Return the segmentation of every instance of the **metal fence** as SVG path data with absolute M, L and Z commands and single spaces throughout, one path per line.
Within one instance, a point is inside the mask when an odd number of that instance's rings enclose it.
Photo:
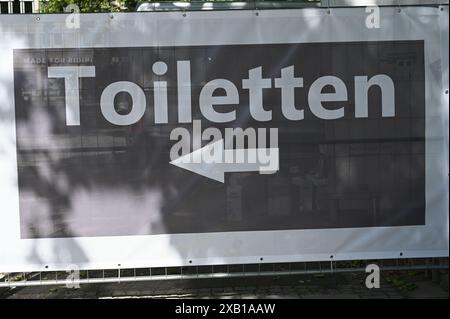
M 174 267 L 134 268 L 127 268 L 60 271 L 30 272 L 0 273 L 0 287 L 10 287 L 75 284 L 109 283 L 166 280 L 203 279 L 247 277 L 302 275 L 315 274 L 352 273 L 365 272 L 368 264 L 377 264 L 382 271 L 427 270 L 442 270 L 448 273 L 448 258 L 422 258 L 420 259 L 404 259 L 344 261 L 278 263 L 243 264 L 237 265 L 221 265 Z M 320 6 L 325 7 L 377 5 L 387 5 L 396 6 L 416 4 L 431 5 L 448 4 L 448 0 L 439 1 L 435 0 L 423 1 L 416 0 L 404 1 L 397 0 L 381 1 L 325 0 L 320 2 L 293 2 L 289 1 L 271 2 L 256 1 L 242 2 L 209 2 L 195 1 L 181 5 L 169 2 L 164 3 L 150 2 L 141 4 L 137 11 L 170 11 L 175 10 L 186 11 L 209 10 L 256 9 L 282 9 L 312 7 Z
M 0 287 L 10 287 L 54 285 L 108 283 L 169 280 L 229 278 L 244 277 L 277 276 L 346 273 L 365 273 L 367 265 L 374 264 L 380 267 L 380 271 L 441 270 L 448 273 L 448 258 L 423 258 L 421 259 L 402 259 L 351 261 L 312 262 L 276 263 L 197 266 L 118 269 L 105 269 L 37 272 L 23 273 L 25 272 L 0 274 Z

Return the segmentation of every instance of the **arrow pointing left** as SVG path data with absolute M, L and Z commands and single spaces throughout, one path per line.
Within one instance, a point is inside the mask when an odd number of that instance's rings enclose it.
M 224 183 L 226 172 L 246 172 L 257 171 L 261 174 L 271 174 L 279 170 L 279 148 L 239 149 L 235 150 L 231 149 L 224 149 L 224 143 L 222 139 L 209 144 L 188 154 L 182 156 L 170 162 L 171 164 L 217 181 Z

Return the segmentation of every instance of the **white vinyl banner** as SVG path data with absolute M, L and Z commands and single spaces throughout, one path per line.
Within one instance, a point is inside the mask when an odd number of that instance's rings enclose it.
M 448 256 L 449 236 L 448 125 L 448 6 L 430 7 L 414 6 L 322 9 L 109 13 L 100 14 L 0 15 L 0 272 L 79 269 L 123 268 L 219 264 Z

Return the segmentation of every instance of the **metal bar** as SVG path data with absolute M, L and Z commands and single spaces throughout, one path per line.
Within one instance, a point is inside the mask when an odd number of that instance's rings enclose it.
M 375 6 L 373 5 L 382 6 L 396 6 L 400 7 L 405 6 L 423 6 L 432 5 L 437 6 L 443 4 L 447 4 L 450 2 L 447 0 L 400 0 L 402 1 L 396 0 L 382 0 L 384 1 L 378 0 L 322 0 L 321 2 L 322 6 L 325 6 L 326 2 L 328 7 L 346 7 Z
M 212 11 L 235 10 L 256 10 L 279 9 L 292 9 L 315 8 L 319 7 L 324 8 L 359 7 L 374 6 L 372 5 L 391 7 L 414 6 L 431 6 L 448 5 L 449 0 L 405 0 L 401 3 L 397 0 L 386 0 L 382 1 L 374 0 L 323 0 L 312 2 L 286 1 L 227 1 L 211 2 L 205 1 L 177 2 L 141 2 L 135 11 L 144 12 L 178 11 L 182 12 L 195 11 Z
M 277 2 L 265 1 L 221 1 L 217 2 L 199 1 L 192 1 L 190 2 L 144 2 L 138 5 L 136 11 L 142 12 L 179 11 L 207 11 L 230 10 L 253 10 L 276 9 L 290 9 L 303 8 L 320 7 L 320 1 L 312 2 L 304 2 L 282 1 Z

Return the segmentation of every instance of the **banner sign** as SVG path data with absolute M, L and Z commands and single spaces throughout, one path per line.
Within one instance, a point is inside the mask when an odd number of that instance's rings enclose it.
M 441 256 L 448 256 L 448 39 L 448 8 L 407 7 L 402 14 L 394 8 L 381 8 L 379 26 L 368 25 L 364 8 L 322 9 L 171 13 L 90 14 L 78 16 L 79 26 L 70 25 L 70 15 L 52 15 L 0 17 L 0 52 L 2 61 L 0 87 L 2 99 L 0 172 L 0 271 L 64 269 L 70 265 L 85 268 L 168 266 L 212 264 Z

